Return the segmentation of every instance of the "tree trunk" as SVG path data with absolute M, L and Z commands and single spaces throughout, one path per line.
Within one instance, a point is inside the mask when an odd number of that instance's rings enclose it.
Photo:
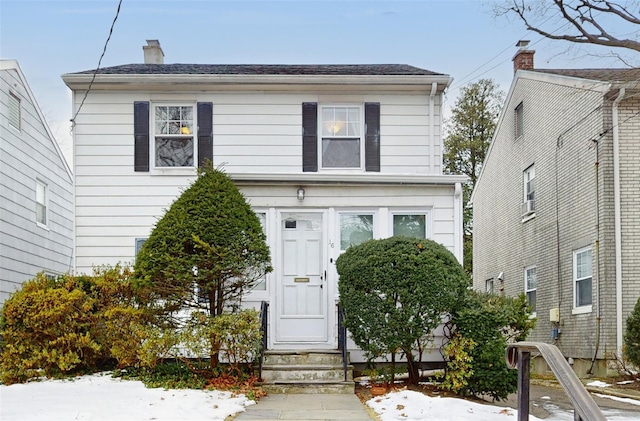
M 419 362 L 416 362 L 413 358 L 410 348 L 408 351 L 404 349 L 407 360 L 408 376 L 409 374 L 408 383 L 411 384 L 418 384 L 419 380 Z

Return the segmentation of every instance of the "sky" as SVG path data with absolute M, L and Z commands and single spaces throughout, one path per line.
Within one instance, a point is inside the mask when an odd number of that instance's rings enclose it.
M 608 54 L 609 50 L 601 47 L 579 47 L 565 42 L 547 40 L 526 30 L 519 19 L 493 16 L 491 1 L 438 0 L 405 0 L 383 1 L 343 0 L 232 1 L 212 0 L 123 0 L 100 67 L 143 62 L 143 47 L 148 39 L 159 39 L 165 55 L 165 63 L 243 64 L 408 64 L 452 76 L 454 80 L 446 95 L 444 114 L 446 118 L 458 95 L 460 87 L 484 77 L 492 79 L 506 92 L 512 80 L 515 45 L 521 39 L 531 40 L 530 48 L 536 50 L 535 65 L 541 68 L 624 67 L 617 59 L 597 57 Z M 61 79 L 62 74 L 90 70 L 97 67 L 118 8 L 119 0 L 0 0 L 0 58 L 17 60 L 54 134 L 68 159 L 72 152 L 70 122 L 72 109 L 70 92 Z M 552 31 L 561 31 L 565 24 L 559 17 L 543 21 Z
M 103 421 L 138 420 L 172 421 L 177 420 L 193 420 L 223 421 L 228 416 L 243 412 L 247 406 L 255 404 L 243 395 L 233 396 L 228 392 L 198 390 L 148 389 L 139 381 L 127 381 L 113 378 L 105 372 L 78 377 L 73 380 L 51 380 L 31 382 L 26 384 L 0 385 L 0 415 L 4 421 L 43 420 L 53 421 L 80 420 Z M 382 421 L 416 421 L 435 418 L 440 421 L 512 421 L 517 419 L 517 409 L 478 403 L 456 398 L 432 397 L 408 390 L 404 390 L 368 400 L 367 404 L 377 413 Z M 551 396 L 543 396 L 545 410 L 551 415 L 545 421 L 570 421 L 574 419 L 573 413 L 560 409 Z M 637 411 L 602 410 L 609 421 L 628 421 L 637 420 Z M 627 403 L 638 406 L 640 401 L 626 398 Z M 529 421 L 540 421 L 540 419 L 530 415 Z

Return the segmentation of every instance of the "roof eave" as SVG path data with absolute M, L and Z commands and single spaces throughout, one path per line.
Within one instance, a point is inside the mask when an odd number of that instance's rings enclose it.
M 364 85 L 401 86 L 430 86 L 435 82 L 444 89 L 450 85 L 452 78 L 447 75 L 255 75 L 201 74 L 97 74 L 93 83 L 93 87 L 98 88 L 102 85 L 106 88 L 120 86 L 125 87 L 157 85 L 180 85 L 239 86 L 260 85 L 264 86 L 319 85 L 353 86 Z M 87 89 L 93 78 L 93 74 L 63 74 L 62 78 L 66 85 L 73 90 Z

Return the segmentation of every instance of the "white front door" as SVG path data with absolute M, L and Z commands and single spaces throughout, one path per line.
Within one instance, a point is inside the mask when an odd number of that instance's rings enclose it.
M 327 309 L 328 288 L 326 284 L 326 271 L 323 264 L 324 238 L 324 213 L 286 213 L 282 212 L 280 220 L 281 240 L 280 266 L 278 288 L 276 295 L 276 342 L 283 346 L 322 346 L 327 344 L 328 338 Z

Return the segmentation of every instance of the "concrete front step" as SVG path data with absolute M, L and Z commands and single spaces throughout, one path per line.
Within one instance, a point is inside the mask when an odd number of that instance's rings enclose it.
M 272 394 L 287 393 L 354 393 L 355 387 L 353 380 L 353 369 L 352 365 L 347 365 L 347 381 L 345 381 L 345 373 L 343 368 L 341 352 L 334 350 L 270 350 L 265 353 L 264 362 L 262 366 L 262 386 L 265 391 Z
M 269 394 L 320 394 L 324 393 L 329 394 L 355 394 L 355 384 L 353 381 L 341 382 L 323 382 L 317 381 L 311 382 L 280 381 L 273 383 L 262 383 L 262 389 Z
M 345 381 L 345 373 L 342 365 L 263 365 L 262 377 L 265 382 L 274 381 L 328 381 Z M 347 381 L 353 381 L 353 366 L 347 366 Z
M 320 351 L 312 350 L 293 350 L 289 351 L 269 350 L 265 352 L 264 359 L 264 365 L 342 365 L 342 356 L 340 351 L 334 350 L 324 350 Z

